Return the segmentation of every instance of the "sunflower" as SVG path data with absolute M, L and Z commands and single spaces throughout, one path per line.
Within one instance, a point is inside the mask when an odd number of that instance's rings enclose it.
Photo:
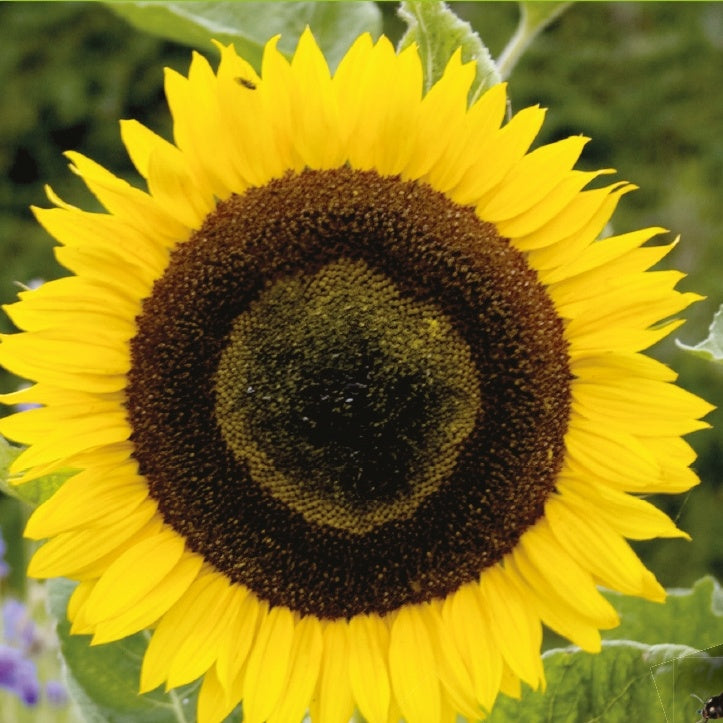
M 356 707 L 370 723 L 421 723 L 484 718 L 500 693 L 519 697 L 521 685 L 545 686 L 540 651 L 543 623 L 589 652 L 600 650 L 600 631 L 619 622 L 598 585 L 661 602 L 666 594 L 624 540 L 687 535 L 639 495 L 685 491 L 697 483 L 684 435 L 702 427 L 709 405 L 677 387 L 670 369 L 640 353 L 680 324 L 669 319 L 699 297 L 674 290 L 681 273 L 649 270 L 673 245 L 643 246 L 663 229 L 650 228 L 596 241 L 629 183 L 591 184 L 609 171 L 573 170 L 587 138 L 573 137 L 528 151 L 545 117 L 540 107 L 525 108 L 505 123 L 506 90 L 496 85 L 468 108 L 475 68 L 454 53 L 441 79 L 423 95 L 421 59 L 413 46 L 397 54 L 387 39 L 358 38 L 333 75 L 308 30 L 289 63 L 270 40 L 259 74 L 230 47 L 221 46 L 218 71 L 195 54 L 187 78 L 168 70 L 165 87 L 174 122 L 174 144 L 133 121 L 121 122 L 123 142 L 149 190 L 139 190 L 74 151 L 70 163 L 109 213 L 86 213 L 48 192 L 55 209 L 34 209 L 39 221 L 61 244 L 57 258 L 75 274 L 22 293 L 7 313 L 24 332 L 2 338 L 0 362 L 37 384 L 2 400 L 44 405 L 3 419 L 0 432 L 28 445 L 13 466 L 22 482 L 62 467 L 80 470 L 31 515 L 25 534 L 48 541 L 35 553 L 28 572 L 35 577 L 65 576 L 79 581 L 67 608 L 73 631 L 102 644 L 153 628 L 141 672 L 140 691 L 183 685 L 201 677 L 199 721 L 217 723 L 242 700 L 246 723 L 299 721 L 309 709 L 314 723 L 343 723 Z

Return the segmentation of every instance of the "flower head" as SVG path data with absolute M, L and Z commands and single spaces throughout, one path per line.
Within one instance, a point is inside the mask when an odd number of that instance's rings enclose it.
M 24 653 L 30 652 L 39 645 L 38 632 L 27 606 L 23 603 L 13 598 L 9 598 L 2 603 L 2 613 L 4 636 L 5 641 L 17 647 Z
M 68 694 L 66 689 L 62 682 L 55 680 L 48 680 L 45 684 L 45 692 L 46 698 L 51 705 L 57 707 L 64 707 L 68 702 Z
M 29 604 L 13 598 L 6 598 L 2 604 L 2 643 L 0 643 L 0 686 L 13 693 L 26 705 L 33 706 L 39 702 L 41 695 L 41 683 L 37 672 L 55 664 L 58 654 L 58 646 L 54 633 L 41 623 L 36 622 L 33 616 L 38 611 L 33 601 L 39 600 L 39 583 L 31 583 L 28 590 Z M 67 694 L 62 684 L 56 681 L 49 681 L 43 685 L 49 702 L 60 707 L 67 702 Z
M 308 31 L 289 64 L 269 42 L 260 76 L 230 47 L 223 47 L 217 73 L 196 54 L 187 78 L 168 70 L 165 86 L 174 121 L 173 145 L 132 120 L 122 123 L 122 138 L 149 191 L 135 189 L 77 152 L 68 158 L 109 213 L 87 213 L 50 196 L 57 208 L 35 211 L 40 222 L 62 243 L 57 256 L 75 275 L 27 292 L 7 311 L 24 333 L 3 338 L 0 362 L 38 384 L 3 400 L 45 405 L 1 421 L 0 431 L 30 445 L 14 464 L 27 480 L 60 466 L 82 469 L 32 515 L 25 534 L 50 540 L 35 554 L 29 573 L 79 579 L 68 610 L 74 629 L 101 644 L 153 626 L 140 688 L 182 685 L 203 675 L 198 720 L 218 722 L 242 699 L 247 723 L 300 721 L 308 707 L 315 723 L 346 721 L 356 705 L 371 723 L 453 720 L 455 711 L 475 720 L 493 707 L 497 695 L 545 684 L 539 653 L 543 622 L 590 652 L 600 648 L 599 629 L 615 626 L 618 616 L 597 590 L 597 584 L 660 601 L 665 592 L 624 540 L 686 534 L 637 494 L 685 491 L 698 481 L 688 467 L 695 455 L 680 436 L 699 428 L 710 406 L 673 385 L 674 373 L 640 353 L 679 324 L 669 320 L 698 297 L 676 291 L 677 272 L 648 271 L 671 246 L 642 247 L 662 229 L 635 231 L 596 242 L 629 183 L 585 188 L 604 173 L 573 169 L 587 139 L 573 137 L 529 151 L 545 112 L 527 107 L 502 126 L 507 98 L 500 84 L 467 108 L 474 68 L 455 53 L 439 83 L 422 95 L 422 67 L 415 47 L 396 54 L 387 39 L 358 38 L 333 76 Z
M 24 657 L 22 651 L 16 648 L 0 644 L 0 687 L 7 689 L 13 693 L 28 706 L 34 705 L 39 701 L 40 687 L 34 662 Z

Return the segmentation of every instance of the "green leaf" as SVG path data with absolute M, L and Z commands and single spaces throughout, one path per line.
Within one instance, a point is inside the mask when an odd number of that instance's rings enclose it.
M 649 646 L 629 641 L 604 642 L 601 653 L 589 655 L 577 648 L 549 651 L 543 657 L 548 688 L 544 693 L 525 690 L 519 702 L 501 695 L 486 723 L 507 723 L 518 720 L 527 723 L 574 723 L 597 721 L 607 723 L 629 723 L 633 721 L 692 721 L 699 704 L 690 697 L 690 693 L 710 695 L 707 691 L 723 685 L 723 671 L 715 659 L 688 646 L 672 645 Z
M 0 483 L 4 489 L 9 486 L 9 475 L 10 477 L 9 467 L 17 456 L 22 452 L 22 448 L 10 444 L 4 437 L 0 436 Z
M 77 470 L 68 469 L 58 470 L 58 471 L 18 485 L 14 485 L 10 486 L 10 493 L 17 498 L 30 505 L 36 507 L 43 503 L 53 495 L 56 490 L 60 488 L 67 479 L 77 473 Z
M 275 35 L 280 34 L 279 49 L 288 56 L 292 54 L 299 38 L 306 26 L 310 27 L 330 66 L 333 70 L 356 37 L 367 31 L 377 38 L 381 32 L 381 12 L 374 2 L 322 2 L 152 2 L 108 2 L 109 7 L 141 30 L 202 50 L 216 51 L 211 39 L 226 43 L 234 43 L 236 50 L 258 70 L 260 66 L 264 44 Z
M 668 590 L 668 596 L 664 604 L 655 603 L 606 590 L 605 595 L 621 616 L 621 624 L 616 629 L 602 632 L 605 638 L 629 639 L 648 644 L 667 643 L 687 645 L 703 650 L 723 643 L 723 591 L 717 581 L 710 576 L 706 576 L 695 583 L 692 589 L 678 589 Z
M 398 13 L 409 28 L 398 45 L 402 49 L 413 43 L 417 44 L 422 60 L 424 71 L 425 90 L 428 91 L 436 81 L 440 79 L 451 56 L 461 46 L 463 62 L 474 61 L 477 65 L 477 73 L 470 92 L 469 102 L 472 103 L 490 87 L 500 82 L 500 77 L 489 51 L 478 35 L 467 22 L 463 21 L 443 2 L 424 0 L 411 0 L 401 3 Z
M 143 695 L 138 694 L 141 662 L 150 637 L 143 632 L 117 642 L 95 646 L 89 644 L 89 636 L 70 635 L 70 625 L 66 617 L 67 602 L 76 584 L 63 579 L 49 581 L 49 599 L 51 612 L 58 621 L 57 629 L 71 695 L 82 713 L 85 723 L 195 723 L 196 713 L 198 682 L 166 693 L 159 689 Z
M 16 498 L 34 507 L 45 501 L 71 476 L 78 470 L 63 469 L 27 482 L 17 485 L 10 481 L 11 476 L 9 468 L 13 460 L 22 452 L 23 448 L 12 445 L 0 435 L 0 490 L 6 494 Z
M 687 351 L 698 355 L 709 360 L 723 362 L 723 305 L 721 305 L 718 311 L 714 316 L 711 324 L 709 327 L 709 333 L 706 339 L 694 346 L 690 346 L 683 343 L 676 339 L 677 346 Z
M 603 632 L 603 648 L 600 654 L 588 654 L 574 647 L 546 652 L 543 656 L 547 686 L 545 694 L 525 689 L 520 702 L 501 696 L 487 721 L 493 723 L 516 720 L 539 723 L 591 721 L 620 722 L 658 720 L 692 722 L 700 704 L 689 696 L 694 693 L 705 699 L 723 690 L 723 668 L 712 647 L 723 643 L 723 591 L 714 579 L 707 577 L 698 581 L 691 590 L 670 590 L 666 603 L 661 605 L 607 591 L 605 595 L 620 613 L 621 625 L 613 630 Z

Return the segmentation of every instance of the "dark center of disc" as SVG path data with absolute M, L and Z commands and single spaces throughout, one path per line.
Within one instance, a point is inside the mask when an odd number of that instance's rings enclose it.
M 313 275 L 290 277 L 275 282 L 235 320 L 216 375 L 217 422 L 236 459 L 249 466 L 252 478 L 309 521 L 361 534 L 384 522 L 408 518 L 424 498 L 435 491 L 453 465 L 461 444 L 473 428 L 479 408 L 479 386 L 469 347 L 435 306 L 401 296 L 387 276 L 371 270 L 364 261 L 343 259 L 326 265 Z
M 138 317 L 126 394 L 135 455 L 163 517 L 205 560 L 270 603 L 327 619 L 390 611 L 406 604 L 447 596 L 511 550 L 523 532 L 541 516 L 562 461 L 570 404 L 570 375 L 561 319 L 526 259 L 473 213 L 423 184 L 343 168 L 290 175 L 220 203 L 198 232 L 177 247 Z

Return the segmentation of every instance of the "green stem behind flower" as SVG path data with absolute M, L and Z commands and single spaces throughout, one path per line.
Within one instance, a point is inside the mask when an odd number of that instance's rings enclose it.
M 497 60 L 497 68 L 502 80 L 507 80 L 518 61 L 539 33 L 570 6 L 573 2 L 520 2 L 520 17 L 517 29 Z

